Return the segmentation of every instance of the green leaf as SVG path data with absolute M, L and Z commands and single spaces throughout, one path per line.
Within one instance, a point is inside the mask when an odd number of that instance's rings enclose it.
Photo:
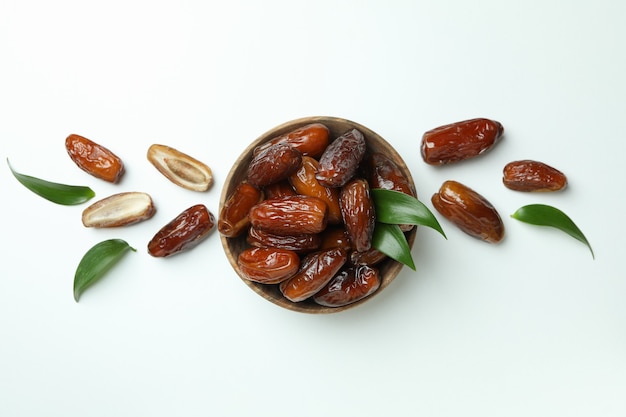
M 130 250 L 135 251 L 137 250 L 130 246 L 126 241 L 119 239 L 109 239 L 101 242 L 95 245 L 84 255 L 79 264 L 76 271 L 74 281 L 74 298 L 77 303 L 84 290 L 98 280 L 109 271 L 114 264 L 126 253 Z
M 404 234 L 397 224 L 389 224 L 377 222 L 372 239 L 372 246 L 393 259 L 404 264 L 413 270 L 417 270 L 415 266 L 408 243 Z
M 95 192 L 88 187 L 82 186 L 67 185 L 51 182 L 27 175 L 21 174 L 13 170 L 13 169 L 7 158 L 7 163 L 11 171 L 17 180 L 27 188 L 38 195 L 52 202 L 63 205 L 75 205 L 83 203 L 89 200 L 95 196 Z
M 382 223 L 393 224 L 409 224 L 427 226 L 437 231 L 447 239 L 447 238 L 441 226 L 431 211 L 420 201 L 416 198 L 398 191 L 381 189 L 372 189 L 371 193 L 374 201 L 377 221 Z
M 595 257 L 592 247 L 583 233 L 569 217 L 562 211 L 552 206 L 541 204 L 531 204 L 520 208 L 510 217 L 529 224 L 552 227 L 556 228 L 568 234 L 583 243 L 589 248 L 594 259 Z

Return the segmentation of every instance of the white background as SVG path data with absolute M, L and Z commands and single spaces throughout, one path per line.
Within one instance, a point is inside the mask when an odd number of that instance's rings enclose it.
M 0 9 L 0 175 L 2 233 L 0 243 L 0 416 L 191 416 L 222 415 L 613 416 L 626 416 L 626 281 L 624 277 L 624 156 L 626 3 L 620 0 L 428 1 L 68 1 L 1 0 Z M 418 271 L 403 270 L 390 287 L 368 303 L 340 314 L 315 316 L 287 311 L 259 298 L 231 270 L 216 232 L 192 251 L 167 259 L 150 258 L 146 244 L 158 229 L 190 205 L 204 202 L 216 216 L 223 182 L 236 157 L 253 139 L 284 121 L 315 115 L 344 117 L 368 126 L 394 145 L 410 167 L 421 199 L 427 203 L 444 180 L 456 179 L 480 192 L 500 210 L 508 234 L 500 245 L 489 245 L 467 236 L 439 216 L 449 240 L 426 228 L 420 229 L 413 251 Z M 54 181 L 93 187 L 99 199 L 120 191 L 145 191 L 151 194 L 159 212 L 148 222 L 117 230 L 86 230 L 79 221 L 83 207 L 56 206 L 27 191 L 10 175 L 6 158 L 21 172 Z M 431 167 L 422 162 L 418 149 L 422 133 L 436 126 L 473 117 L 488 117 L 504 123 L 505 139 L 491 153 L 455 166 Z M 208 193 L 188 192 L 168 182 L 146 161 L 145 152 L 152 143 L 167 144 L 206 162 L 213 170 L 216 184 Z M 63 139 L 71 133 L 79 133 L 108 147 L 124 159 L 128 171 L 120 185 L 110 185 L 81 172 L 66 155 Z M 501 169 L 509 160 L 535 158 L 563 170 L 570 180 L 566 192 L 531 195 L 508 190 L 501 185 Z M 115 236 L 137 247 L 75 304 L 72 295 L 73 274 L 81 256 L 95 243 Z M 509 217 L 519 206 L 541 202 L 561 208 L 582 228 L 597 253 L 594 261 L 586 246 L 558 231 L 519 223 Z

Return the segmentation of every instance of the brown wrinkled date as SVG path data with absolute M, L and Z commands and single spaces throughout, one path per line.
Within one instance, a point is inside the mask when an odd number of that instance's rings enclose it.
M 157 232 L 148 244 L 148 250 L 149 254 L 155 257 L 167 257 L 191 249 L 199 244 L 208 234 L 213 228 L 215 224 L 215 220 L 213 215 L 203 204 L 198 204 L 187 209 Z
M 124 165 L 121 159 L 108 149 L 82 136 L 75 134 L 71 134 L 66 139 L 65 144 L 67 152 L 76 165 L 84 171 L 93 176 L 111 183 L 118 183 L 124 172 Z
M 567 178 L 562 172 L 542 162 L 531 160 L 520 160 L 508 163 L 503 170 L 503 184 L 511 190 L 527 192 L 546 192 L 562 190 L 567 186 Z
M 257 247 L 271 247 L 290 250 L 299 253 L 305 253 L 314 251 L 320 249 L 322 239 L 320 234 L 277 235 L 254 227 L 250 227 L 248 231 L 247 242 L 249 245 Z
M 363 135 L 358 129 L 352 129 L 333 141 L 326 149 L 320 158 L 316 177 L 321 184 L 328 187 L 340 187 L 344 185 L 353 178 L 366 151 L 366 143 Z
M 360 178 L 351 181 L 341 189 L 340 200 L 341 213 L 347 231 L 354 248 L 358 252 L 363 252 L 369 250 L 371 246 L 371 242 L 376 220 L 373 200 L 370 195 L 369 186 L 366 180 Z
M 424 161 L 432 165 L 440 165 L 457 162 L 477 156 L 489 150 L 500 141 L 504 130 L 502 124 L 496 121 L 484 118 L 478 118 L 454 123 L 439 127 L 424 133 L 421 144 L 421 154 Z
M 437 193 L 433 195 L 431 200 L 433 205 L 438 212 L 466 233 L 474 237 L 490 243 L 496 243 L 502 240 L 504 233 L 504 226 L 500 216 L 492 204 L 477 192 L 466 186 L 456 181 L 445 181 L 442 185 Z
M 330 140 L 330 133 L 328 128 L 322 123 L 312 123 L 277 137 L 261 145 L 257 146 L 254 150 L 254 156 L 259 153 L 276 144 L 287 144 L 296 149 L 303 155 L 317 158 L 321 155 L 328 145 Z
M 252 281 L 264 284 L 276 284 L 290 278 L 296 274 L 300 265 L 300 260 L 299 255 L 292 251 L 283 249 L 263 247 L 245 249 L 238 257 L 237 263 L 241 272 L 248 279 Z
M 337 224 L 341 222 L 341 212 L 339 202 L 339 190 L 336 188 L 331 188 L 324 186 L 317 181 L 316 174 L 319 166 L 318 161 L 311 157 L 306 156 L 302 158 L 301 167 L 293 174 L 288 178 L 293 188 L 298 194 L 311 196 L 319 198 L 326 202 L 328 209 L 328 222 L 332 224 Z
M 309 298 L 319 291 L 330 281 L 346 262 L 347 258 L 346 252 L 340 248 L 334 248 L 324 251 L 316 252 L 305 256 L 297 273 L 293 277 L 280 283 L 280 290 L 285 297 L 293 302 L 299 302 Z
M 314 295 L 314 301 L 321 305 L 329 307 L 339 307 L 347 305 L 363 299 L 373 293 L 380 287 L 381 281 L 378 269 L 365 265 L 350 267 L 342 270 L 324 287 Z
M 249 183 L 260 188 L 286 179 L 299 168 L 302 162 L 302 154 L 296 149 L 287 144 L 279 143 L 268 148 L 255 155 L 249 166 L 247 179 Z
M 277 234 L 287 235 L 308 234 L 320 233 L 326 228 L 328 213 L 326 202 L 316 197 L 297 195 L 265 200 L 251 208 L 249 215 L 250 221 L 252 226 L 261 230 Z
M 259 190 L 246 182 L 241 182 L 236 188 L 226 201 L 222 207 L 218 221 L 218 231 L 223 235 L 230 238 L 236 237 L 244 233 L 250 224 L 249 213 L 252 207 L 262 201 L 263 197 L 263 193 Z

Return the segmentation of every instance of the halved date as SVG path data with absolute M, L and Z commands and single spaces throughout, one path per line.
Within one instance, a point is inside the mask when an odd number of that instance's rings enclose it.
M 82 222 L 85 227 L 103 228 L 127 226 L 133 224 L 149 219 L 154 215 L 156 211 L 151 198 L 147 193 L 139 192 L 124 192 L 109 196 L 91 205 L 84 210 L 82 214 Z
M 375 292 L 380 287 L 381 281 L 379 271 L 375 268 L 365 265 L 352 267 L 341 270 L 329 283 L 313 296 L 313 300 L 318 304 L 329 307 L 339 307 L 351 304 L 357 301 L 361 300 Z
M 328 209 L 328 222 L 332 224 L 337 224 L 342 221 L 339 203 L 339 190 L 335 188 L 326 187 L 317 180 L 316 175 L 319 163 L 313 157 L 303 156 L 300 168 L 288 178 L 294 190 L 299 194 L 320 198 L 327 203 Z
M 237 260 L 239 270 L 244 277 L 248 280 L 264 284 L 276 284 L 290 278 L 298 271 L 300 264 L 300 257 L 294 252 L 289 250 L 274 248 L 248 248 L 241 252 Z
M 441 165 L 456 162 L 477 156 L 492 148 L 501 138 L 504 130 L 502 124 L 496 121 L 484 118 L 478 118 L 445 125 L 423 133 L 421 145 L 421 154 L 424 161 L 432 165 Z
M 371 246 L 371 242 L 376 220 L 374 204 L 370 194 L 368 182 L 364 179 L 358 178 L 348 183 L 341 189 L 340 198 L 340 204 L 343 221 L 347 231 L 353 244 L 353 248 L 359 252 L 367 251 Z
M 504 226 L 500 216 L 492 204 L 480 194 L 468 187 L 456 181 L 447 181 L 442 184 L 438 193 L 433 195 L 431 200 L 433 205 L 437 211 L 467 234 L 490 243 L 496 243 L 502 240 L 504 236 Z
M 310 297 L 316 293 L 330 281 L 346 262 L 347 256 L 346 252 L 340 248 L 336 248 L 318 252 L 307 255 L 301 262 L 300 268 L 294 276 L 280 284 L 280 290 L 287 299 L 293 302 L 300 302 Z
M 71 134 L 66 139 L 65 143 L 66 149 L 70 157 L 79 168 L 91 175 L 97 178 L 113 183 L 118 183 L 124 172 L 124 165 L 121 159 L 107 148 L 82 136 L 75 134 Z
M 198 245 L 208 234 L 213 228 L 215 224 L 215 220 L 213 215 L 202 203 L 188 208 L 166 225 L 158 231 L 148 244 L 148 250 L 149 254 L 155 257 L 167 257 L 185 251 L 189 250 Z
M 287 144 L 276 144 L 255 155 L 249 165 L 247 175 L 248 182 L 258 187 L 266 186 L 286 179 L 301 166 L 302 156 L 301 152 Z
M 226 200 L 221 210 L 218 221 L 218 231 L 223 235 L 230 238 L 236 237 L 242 234 L 250 224 L 249 213 L 253 206 L 263 200 L 263 193 L 255 187 L 244 181 L 238 185 Z
M 320 234 L 279 235 L 255 228 L 256 227 L 250 227 L 248 231 L 247 241 L 249 245 L 257 247 L 271 247 L 290 250 L 299 253 L 313 252 L 321 248 L 321 238 Z
M 508 163 L 503 170 L 503 184 L 511 190 L 529 192 L 542 192 L 557 191 L 566 187 L 567 183 L 567 178 L 562 172 L 542 162 L 531 160 L 520 160 Z
M 312 123 L 296 129 L 287 133 L 274 138 L 263 144 L 256 147 L 253 153 L 255 155 L 278 143 L 287 144 L 300 151 L 302 155 L 306 155 L 316 158 L 320 156 L 329 144 L 330 133 L 328 127 L 321 123 Z
M 327 204 L 322 200 L 315 197 L 297 195 L 265 200 L 252 207 L 249 215 L 252 226 L 261 230 L 284 235 L 313 234 L 322 232 L 326 228 L 328 213 Z
M 316 177 L 321 184 L 328 187 L 340 187 L 344 185 L 354 177 L 359 165 L 365 154 L 366 148 L 366 143 L 363 135 L 358 129 L 352 129 L 330 143 L 320 158 L 318 170 Z

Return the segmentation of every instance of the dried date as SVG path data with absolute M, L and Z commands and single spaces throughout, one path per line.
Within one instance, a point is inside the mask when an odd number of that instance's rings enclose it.
M 249 183 L 260 188 L 286 179 L 301 166 L 302 156 L 301 152 L 287 144 L 283 144 L 279 143 L 270 147 L 255 155 L 249 165 L 247 175 L 247 179 Z
M 84 171 L 93 176 L 111 183 L 118 183 L 125 171 L 123 162 L 120 158 L 108 149 L 86 138 L 76 134 L 71 134 L 66 139 L 65 144 L 67 152 L 76 165 Z
M 255 187 L 244 181 L 240 183 L 226 200 L 220 212 L 218 223 L 218 231 L 223 235 L 231 238 L 236 237 L 242 234 L 250 224 L 249 213 L 252 207 L 263 200 L 263 193 Z
M 309 156 L 317 158 L 321 155 L 328 145 L 330 140 L 330 133 L 328 127 L 321 123 L 311 123 L 274 138 L 263 144 L 256 147 L 253 153 L 256 155 L 270 147 L 276 144 L 287 144 L 300 151 L 302 155 Z
M 546 192 L 562 190 L 567 186 L 567 178 L 562 172 L 553 167 L 541 162 L 532 160 L 520 160 L 507 163 L 503 170 L 503 184 L 511 190 L 527 192 Z
M 189 250 L 198 245 L 209 233 L 214 228 L 215 222 L 213 214 L 202 203 L 188 208 L 166 225 L 158 231 L 148 244 L 148 250 L 149 254 L 155 257 L 167 257 L 185 251 Z
M 447 181 L 442 184 L 438 193 L 433 195 L 431 200 L 433 205 L 437 211 L 467 234 L 490 243 L 496 243 L 502 240 L 504 236 L 504 226 L 500 216 L 492 204 L 480 194 L 468 187 L 456 181 Z
M 353 178 L 361 161 L 365 155 L 366 147 L 365 139 L 362 133 L 356 129 L 352 129 L 330 143 L 320 158 L 318 170 L 316 177 L 321 184 L 328 187 L 341 187 Z
M 257 247 L 271 247 L 290 250 L 299 253 L 303 253 L 312 252 L 320 249 L 321 243 L 321 238 L 320 234 L 279 235 L 255 228 L 256 227 L 250 227 L 248 231 L 247 242 L 249 245 Z
M 326 203 L 322 200 L 315 197 L 297 195 L 265 200 L 251 208 L 249 216 L 253 227 L 273 233 L 285 235 L 310 234 L 321 233 L 326 227 L 327 223 L 328 211 Z
M 367 251 L 371 246 L 371 242 L 376 220 L 374 204 L 370 194 L 368 182 L 364 179 L 358 178 L 348 183 L 341 189 L 340 198 L 340 202 L 341 212 L 344 224 L 356 251 L 361 252 Z
M 445 125 L 423 133 L 421 145 L 421 154 L 424 161 L 432 165 L 441 165 L 456 162 L 477 156 L 494 147 L 501 139 L 504 130 L 502 124 L 493 120 L 482 118 L 478 118 Z
M 274 248 L 255 248 L 246 249 L 240 253 L 237 260 L 237 264 L 240 271 L 244 276 L 248 280 L 264 284 L 276 284 L 290 278 L 297 273 L 300 263 L 300 257 L 294 252 L 289 250 Z
M 328 209 L 328 222 L 332 224 L 337 224 L 342 221 L 339 203 L 339 189 L 327 187 L 320 184 L 316 177 L 319 163 L 313 158 L 304 155 L 300 168 L 293 174 L 289 177 L 289 181 L 296 192 L 301 195 L 305 195 L 319 198 L 326 202 Z
M 363 265 L 362 266 L 350 267 L 342 270 L 324 287 L 319 292 L 314 295 L 313 300 L 318 304 L 329 307 L 340 307 L 348 305 L 363 299 L 375 292 L 380 287 L 381 281 L 378 269 Z

